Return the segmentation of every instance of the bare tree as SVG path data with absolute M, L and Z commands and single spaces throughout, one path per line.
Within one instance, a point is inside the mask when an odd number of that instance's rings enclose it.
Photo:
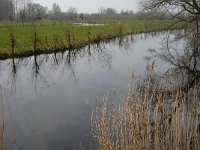
M 104 19 L 111 19 L 115 18 L 117 11 L 113 8 L 107 8 L 101 7 L 100 9 L 99 7 L 99 11 L 98 9 L 100 17 Z
M 52 19 L 61 19 L 62 18 L 62 14 L 60 6 L 56 3 L 53 3 L 52 7 L 52 11 L 51 9 L 48 14 L 50 15 L 48 16 Z
M 44 7 L 39 4 L 35 3 L 30 3 L 27 5 L 26 12 L 26 17 L 28 20 L 32 20 L 41 19 L 46 17 L 48 8 Z
M 55 3 L 52 5 L 52 10 L 54 14 L 58 14 L 61 13 L 61 9 L 59 5 Z
M 174 22 L 183 24 L 183 30 L 177 30 L 175 34 L 173 31 L 174 37 L 173 39 L 169 33 L 166 43 L 163 47 L 162 51 L 158 51 L 154 50 L 153 51 L 158 57 L 167 62 L 173 65 L 174 67 L 166 72 L 166 75 L 170 75 L 179 74 L 177 79 L 180 79 L 180 75 L 184 85 L 184 89 L 187 91 L 196 84 L 199 84 L 200 80 L 199 75 L 200 77 L 200 0 L 142 0 L 141 5 L 145 11 L 157 10 L 166 12 L 170 14 L 173 20 L 178 20 Z M 183 48 L 177 50 L 177 46 L 173 44 L 176 43 L 181 44 L 179 43 L 182 41 Z
M 26 7 L 28 3 L 28 1 L 26 0 L 20 0 L 19 3 L 20 1 L 19 8 L 19 16 L 20 20 L 25 21 L 26 19 Z
M 12 1 L 8 0 L 0 0 L 0 20 L 11 20 L 13 17 L 14 7 Z
M 173 18 L 179 19 L 179 20 L 191 23 L 191 22 L 195 21 L 195 22 L 199 23 L 200 19 L 199 17 L 200 15 L 200 0 L 142 0 L 140 3 L 144 10 L 161 10 L 170 14 L 172 17 Z
M 69 7 L 67 13 L 68 17 L 71 21 L 75 21 L 73 20 L 76 19 L 78 11 L 78 9 L 73 7 Z

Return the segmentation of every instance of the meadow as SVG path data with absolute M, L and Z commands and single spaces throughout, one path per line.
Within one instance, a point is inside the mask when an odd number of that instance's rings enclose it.
M 15 57 L 28 56 L 35 54 L 47 53 L 51 53 L 57 51 L 63 51 L 67 49 L 73 49 L 82 47 L 89 44 L 122 36 L 132 34 L 136 34 L 144 32 L 148 32 L 164 30 L 170 23 L 166 21 L 141 21 L 137 20 L 115 21 L 108 20 L 106 21 L 101 21 L 95 22 L 90 21 L 90 23 L 105 23 L 105 25 L 95 26 L 90 26 L 78 25 L 62 21 L 50 21 L 28 22 L 4 22 L 0 23 L 0 58 L 4 59 L 15 56 Z

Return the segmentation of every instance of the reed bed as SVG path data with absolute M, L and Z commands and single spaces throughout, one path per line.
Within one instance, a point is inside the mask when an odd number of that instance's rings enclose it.
M 148 83 L 138 85 L 130 88 L 126 97 L 122 102 L 117 102 L 113 96 L 106 96 L 99 102 L 98 102 L 94 108 L 92 118 L 92 127 L 97 146 L 99 150 L 141 150 L 146 149 L 165 150 L 174 149 L 178 150 L 181 149 L 186 150 L 191 149 L 196 150 L 200 150 L 200 100 L 199 87 L 192 88 L 189 92 L 185 93 L 182 89 L 177 87 L 170 91 L 157 86 L 152 88 Z

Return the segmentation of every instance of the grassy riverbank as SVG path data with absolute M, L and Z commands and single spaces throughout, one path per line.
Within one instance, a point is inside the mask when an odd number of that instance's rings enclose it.
M 124 22 L 117 21 L 113 22 L 111 21 L 107 21 L 105 26 L 85 26 L 70 24 L 66 22 L 45 21 L 37 22 L 26 22 L 0 23 L 0 58 L 3 59 L 13 56 L 19 57 L 22 56 L 28 56 L 33 54 L 48 53 L 69 49 L 78 48 L 91 43 L 99 42 L 103 40 L 106 40 L 125 35 L 131 34 L 135 34 L 145 32 L 164 30 L 163 29 L 170 24 L 164 21 L 140 21 L 137 20 L 133 21 L 122 21 Z

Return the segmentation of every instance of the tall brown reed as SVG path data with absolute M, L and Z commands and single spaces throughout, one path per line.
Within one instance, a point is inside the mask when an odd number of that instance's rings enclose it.
M 200 150 L 200 100 L 199 91 L 192 89 L 188 94 L 178 88 L 170 91 L 160 88 L 152 88 L 147 84 L 145 85 L 136 86 L 130 89 L 125 100 L 121 103 L 111 103 L 109 96 L 104 97 L 102 101 L 95 106 L 92 117 L 92 124 L 94 136 L 99 150 L 130 150 L 153 149 L 158 150 L 181 149 L 189 149 Z

